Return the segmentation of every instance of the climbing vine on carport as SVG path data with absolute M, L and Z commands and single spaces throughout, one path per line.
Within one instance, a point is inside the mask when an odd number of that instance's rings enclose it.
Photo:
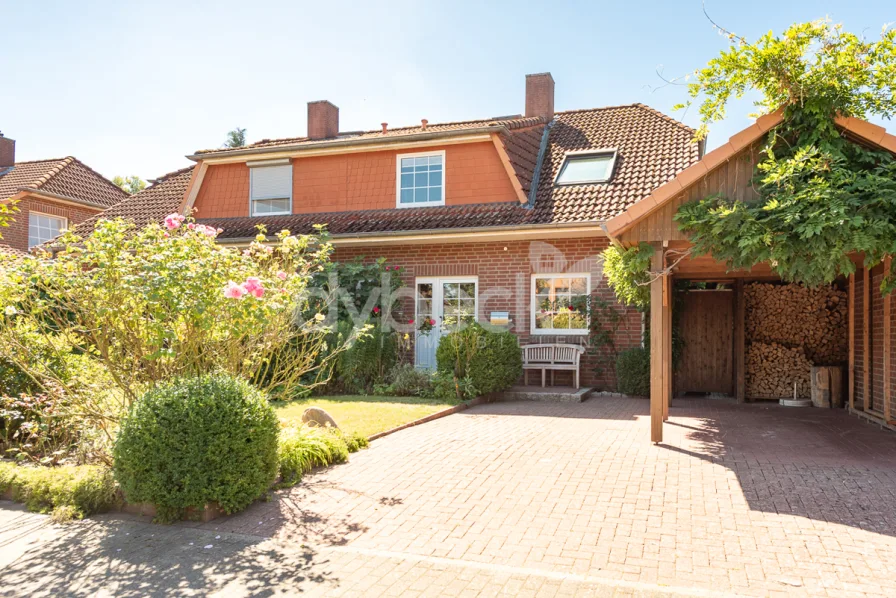
M 710 254 L 734 268 L 743 268 L 767 261 L 783 279 L 815 286 L 856 271 L 849 254 L 864 253 L 866 267 L 874 267 L 896 253 L 896 162 L 889 152 L 875 151 L 847 139 L 835 125 L 836 116 L 891 118 L 896 111 L 896 31 L 885 28 L 878 40 L 868 41 L 824 20 L 793 25 L 779 38 L 768 33 L 754 43 L 720 28 L 732 45 L 695 74 L 688 90 L 693 102 L 699 99 L 702 124 L 697 137 L 705 136 L 708 125 L 723 118 L 729 101 L 755 90 L 763 95 L 757 105 L 765 110 L 782 109 L 783 122 L 769 134 L 753 181 L 760 198 L 747 203 L 716 195 L 681 206 L 675 218 L 694 244 L 693 254 Z M 883 294 L 896 290 L 896 278 L 892 264 L 880 284 Z

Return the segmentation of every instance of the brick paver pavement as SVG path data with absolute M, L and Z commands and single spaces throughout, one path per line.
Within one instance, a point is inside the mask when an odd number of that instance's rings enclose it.
M 112 594 L 139 594 L 131 588 L 169 588 L 181 593 L 207 588 L 235 594 L 286 588 L 315 595 L 412 596 L 735 595 L 896 596 L 896 437 L 839 411 L 784 408 L 711 399 L 675 400 L 662 446 L 650 445 L 647 400 L 595 396 L 583 404 L 501 403 L 486 405 L 380 439 L 346 463 L 309 476 L 299 485 L 238 515 L 206 523 L 164 527 L 115 517 L 82 523 L 42 541 L 7 565 L 0 555 L 0 589 L 88 592 L 109 586 Z

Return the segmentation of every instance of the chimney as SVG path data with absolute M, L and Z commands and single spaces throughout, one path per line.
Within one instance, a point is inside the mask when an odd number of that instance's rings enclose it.
M 3 136 L 2 132 L 0 132 L 0 169 L 4 169 L 13 166 L 15 163 L 15 140 Z
M 339 131 L 338 114 L 338 108 L 329 101 L 323 100 L 323 101 L 308 102 L 308 120 L 307 125 L 308 137 L 313 140 L 332 138 L 336 137 Z
M 525 113 L 526 117 L 540 116 L 544 118 L 548 121 L 552 120 L 554 115 L 554 80 L 549 72 L 526 75 L 526 90 Z

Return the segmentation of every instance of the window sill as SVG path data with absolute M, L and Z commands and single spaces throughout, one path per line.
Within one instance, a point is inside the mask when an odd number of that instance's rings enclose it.
M 271 216 L 275 216 L 292 215 L 292 212 L 288 211 L 282 212 L 272 212 L 260 214 L 251 214 L 250 217 L 255 218 L 259 218 Z
M 445 201 L 439 202 L 411 203 L 403 204 L 401 203 L 397 204 L 397 208 L 400 209 L 418 208 L 425 207 L 438 207 L 445 206 Z
M 530 332 L 531 335 L 544 336 L 587 336 L 590 332 L 585 329 L 535 329 Z

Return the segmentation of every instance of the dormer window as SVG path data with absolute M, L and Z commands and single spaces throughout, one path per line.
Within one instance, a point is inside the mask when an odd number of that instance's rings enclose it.
M 415 207 L 436 206 L 445 205 L 445 186 L 444 182 L 445 156 L 445 151 L 430 152 L 409 154 L 397 154 L 397 208 Z
M 555 184 L 561 185 L 587 184 L 608 182 L 612 177 L 617 154 L 614 148 L 594 151 L 580 152 L 570 152 L 566 154 L 566 158 L 557 176 Z
M 288 160 L 279 160 L 261 161 L 248 164 L 250 168 L 250 216 L 262 216 L 292 214 L 292 163 Z

